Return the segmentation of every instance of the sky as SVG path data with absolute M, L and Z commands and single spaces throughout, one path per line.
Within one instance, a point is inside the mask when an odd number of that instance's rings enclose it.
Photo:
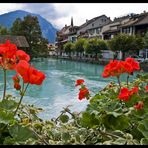
M 50 22 L 52 25 L 58 29 L 60 29 L 66 25 L 64 24 L 70 25 L 71 21 L 71 17 L 73 17 L 73 21 L 75 26 L 79 26 L 86 22 L 86 18 L 88 20 L 93 18 L 104 14 L 112 20 L 116 17 L 119 17 L 125 15 L 129 13 L 141 13 L 145 10 L 147 13 L 148 11 L 148 3 L 0 3 L 0 14 L 6 13 L 11 11 L 20 10 L 29 11 L 27 12 L 35 13 L 40 15 Z

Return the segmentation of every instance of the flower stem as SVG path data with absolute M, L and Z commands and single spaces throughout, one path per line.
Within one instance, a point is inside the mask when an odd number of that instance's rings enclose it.
M 127 87 L 128 85 L 129 75 L 128 73 L 127 80 Z
M 25 89 L 21 91 L 21 97 L 17 107 L 14 113 L 14 117 L 15 116 L 18 110 L 24 96 L 28 86 L 29 86 L 29 83 L 27 84 Z M 23 85 L 24 85 L 24 84 L 23 83 Z
M 121 77 L 117 76 L 118 83 L 121 90 L 121 85 L 120 78 Z
M 4 73 L 4 84 L 3 97 L 3 101 L 5 99 L 6 93 L 6 69 L 3 69 Z

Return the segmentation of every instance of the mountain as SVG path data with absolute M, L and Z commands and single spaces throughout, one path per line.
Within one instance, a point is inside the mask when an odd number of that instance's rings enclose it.
M 36 14 L 28 12 L 21 10 L 18 10 L 10 12 L 0 15 L 0 25 L 4 26 L 8 28 L 10 28 L 15 20 L 17 19 L 15 18 L 19 18 L 18 17 L 22 19 L 27 15 L 37 16 L 38 18 L 39 23 L 41 28 L 43 37 L 47 39 L 49 39 L 47 40 L 51 43 L 54 43 L 55 42 L 56 34 L 57 29 L 53 27 L 53 25 L 41 16 L 38 14 Z

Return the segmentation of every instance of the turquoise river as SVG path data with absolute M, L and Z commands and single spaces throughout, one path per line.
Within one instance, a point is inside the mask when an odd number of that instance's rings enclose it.
M 75 87 L 75 81 L 78 79 L 84 79 L 86 85 L 89 89 L 92 96 L 101 89 L 106 86 L 108 82 L 112 81 L 116 81 L 116 79 L 112 77 L 104 79 L 101 75 L 103 71 L 104 67 L 104 66 L 79 62 L 69 61 L 58 59 L 54 59 L 49 58 L 45 59 L 37 59 L 31 63 L 36 68 L 42 71 L 46 74 L 46 78 L 42 85 L 40 86 L 34 85 L 30 85 L 27 91 L 26 95 L 23 99 L 23 102 L 29 104 L 34 104 L 35 106 L 43 108 L 45 110 L 41 113 L 39 113 L 39 116 L 43 119 L 47 119 L 55 117 L 57 117 L 62 109 L 67 106 L 70 105 L 70 109 L 77 112 L 85 110 L 86 107 L 89 101 L 85 99 L 80 101 L 78 98 L 79 87 Z M 15 96 L 19 96 L 19 94 L 15 89 L 14 91 L 12 77 L 15 73 L 14 71 L 8 71 L 7 78 L 7 94 L 10 94 Z M 0 72 L 0 93 L 1 93 L 0 97 L 2 98 L 3 86 L 3 74 L 1 70 Z M 122 80 L 125 80 L 126 75 L 123 75 Z

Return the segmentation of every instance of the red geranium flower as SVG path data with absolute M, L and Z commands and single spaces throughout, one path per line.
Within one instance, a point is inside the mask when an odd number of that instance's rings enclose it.
M 83 88 L 80 89 L 80 90 L 78 99 L 81 100 L 85 98 L 86 96 L 87 98 L 89 94 L 89 90 L 85 87 Z
M 131 95 L 135 93 L 138 93 L 138 87 L 134 87 L 133 89 L 132 87 L 131 94 Z
M 19 62 L 16 67 L 16 72 L 23 78 L 24 82 L 24 83 L 28 83 L 29 81 L 29 73 L 28 73 L 30 66 L 30 64 L 24 60 L 23 60 L 19 61 Z
M 139 101 L 135 106 L 134 104 L 134 108 L 138 110 L 141 110 L 142 109 L 144 105 L 143 101 Z
M 104 73 L 103 71 L 102 76 L 105 78 L 112 76 L 118 76 L 123 73 L 125 72 L 124 63 L 123 61 L 118 61 L 116 60 L 112 61 L 112 59 L 109 63 L 109 64 L 106 65 L 104 69 Z
M 24 60 L 28 62 L 29 60 L 30 62 L 30 57 L 27 53 L 22 50 L 17 50 L 16 53 L 17 58 L 20 60 Z
M 40 71 L 39 71 L 33 67 L 30 67 L 28 72 L 29 78 L 29 83 L 32 84 L 41 85 L 42 83 L 45 78 L 45 74 Z
M 19 79 L 18 74 L 17 74 L 12 77 L 12 78 L 15 83 L 19 83 L 20 81 L 20 77 Z
M 41 85 L 43 81 L 45 78 L 45 74 L 39 71 L 33 67 L 27 62 L 24 60 L 20 60 L 16 67 L 16 70 L 19 75 L 20 74 L 24 81 L 24 83 L 28 83 L 32 84 Z
M 11 44 L 9 40 L 7 40 L 5 44 L 0 44 L 0 54 L 5 58 L 13 58 L 13 57 L 15 54 L 17 50 L 17 48 L 15 44 Z
M 1 65 L 3 69 L 7 69 L 12 70 L 15 68 L 16 64 L 16 54 L 15 56 L 17 49 L 17 48 L 15 44 L 11 44 L 9 40 L 7 40 L 5 44 L 0 44 L 0 56 L 1 54 L 0 65 Z
M 118 98 L 121 100 L 126 101 L 126 103 L 129 99 L 131 95 L 131 91 L 129 90 L 127 89 L 129 88 L 122 88 L 120 91 Z
M 83 79 L 80 79 L 76 80 L 76 82 L 75 86 L 76 86 L 80 85 L 84 83 L 84 80 Z
M 14 83 L 14 87 L 16 90 L 20 90 L 21 89 L 21 85 L 18 83 Z
M 125 67 L 128 73 L 130 73 L 130 74 L 134 72 L 135 71 L 140 70 L 139 62 L 135 61 L 135 59 L 133 58 L 126 58 L 125 62 L 129 65 L 126 65 Z

